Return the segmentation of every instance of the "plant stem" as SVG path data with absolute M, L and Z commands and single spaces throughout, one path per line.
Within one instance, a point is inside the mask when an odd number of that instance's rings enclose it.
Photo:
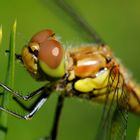
M 13 26 L 10 36 L 9 51 L 10 52 L 9 55 L 8 62 L 7 71 L 6 75 L 5 84 L 10 87 L 13 88 L 14 82 L 14 77 L 15 61 L 15 45 L 16 29 L 16 20 L 13 25 Z M 0 112 L 0 140 L 5 140 L 7 129 L 7 114 L 4 112 Z M 3 92 L 3 96 L 2 100 L 1 105 L 2 106 L 6 108 L 8 106 L 9 98 L 7 91 L 4 90 Z

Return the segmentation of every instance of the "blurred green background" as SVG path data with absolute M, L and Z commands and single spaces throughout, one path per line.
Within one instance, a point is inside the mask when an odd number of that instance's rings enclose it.
M 105 0 L 101 1 L 97 0 L 88 0 L 84 1 L 78 0 L 69 0 L 70 4 L 79 11 L 80 15 L 82 15 L 89 24 L 96 29 L 96 30 L 109 45 L 112 49 L 116 56 L 120 58 L 125 66 L 129 69 L 133 76 L 136 81 L 140 82 L 140 62 L 139 64 L 140 56 L 140 1 L 136 0 L 119 0 L 115 1 L 109 0 Z M 0 81 L 4 81 L 6 71 L 7 61 L 8 56 L 4 53 L 6 49 L 8 49 L 9 42 L 9 38 L 11 26 L 16 18 L 17 20 L 17 28 L 16 51 L 18 53 L 20 53 L 23 46 L 26 45 L 33 34 L 43 29 L 49 28 L 53 29 L 60 38 L 62 42 L 70 45 L 80 43 L 86 43 L 85 39 L 80 36 L 81 31 L 80 29 L 73 27 L 77 25 L 70 24 L 71 21 L 69 17 L 65 14 L 50 0 L 23 0 L 25 1 L 13 0 L 8 1 L 6 0 L 0 0 L 0 23 L 3 27 L 3 39 L 2 46 L 0 49 Z M 77 99 L 78 98 L 73 98 L 69 99 L 66 99 L 63 110 L 60 122 L 58 140 L 93 140 L 96 134 L 101 113 L 102 105 L 96 104 L 91 104 L 90 102 Z M 31 121 L 20 120 L 11 116 L 8 116 L 8 131 L 7 140 L 36 140 L 41 137 L 49 134 L 52 125 L 54 114 L 57 96 L 58 95 L 54 94 L 43 107 L 36 115 Z M 15 78 L 15 90 L 19 91 L 25 94 L 36 89 L 44 83 L 39 83 L 35 81 L 26 71 L 20 63 L 16 63 Z M 140 126 L 140 117 L 130 113 L 129 116 L 127 134 L 127 140 L 135 140 L 136 138 L 137 131 Z M 16 110 L 17 106 L 9 106 L 15 110 Z

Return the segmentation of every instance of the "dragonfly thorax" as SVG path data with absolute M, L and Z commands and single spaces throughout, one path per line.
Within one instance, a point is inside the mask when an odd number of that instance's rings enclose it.
M 73 71 L 75 75 L 76 76 L 81 78 L 90 77 L 96 77 L 100 71 L 107 67 L 108 63 L 111 63 L 108 61 L 110 61 L 112 56 L 111 51 L 108 51 L 106 46 L 101 46 L 89 45 L 84 47 L 78 48 L 74 48 L 76 49 L 71 50 L 67 53 L 68 67 L 68 71 Z
M 83 47 L 79 48 L 76 48 L 72 50 L 70 50 L 67 54 L 67 58 L 68 62 L 67 71 L 69 74 L 68 80 L 70 81 L 74 81 L 74 88 L 79 91 L 82 92 L 89 92 L 93 91 L 94 88 L 102 88 L 106 86 L 107 84 L 107 79 L 109 72 L 108 64 L 111 63 L 111 59 L 112 55 L 111 53 L 106 46 L 100 46 L 91 45 Z

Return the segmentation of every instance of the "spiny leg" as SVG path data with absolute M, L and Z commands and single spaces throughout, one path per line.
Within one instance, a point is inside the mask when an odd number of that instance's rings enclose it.
M 62 109 L 64 101 L 64 96 L 63 95 L 59 95 L 59 96 L 56 109 L 54 122 L 51 134 L 52 140 L 56 140 L 58 128 L 59 121 Z
M 13 98 L 15 102 L 16 100 L 16 104 L 17 102 L 19 106 L 25 110 L 25 111 L 30 112 L 33 110 L 36 105 L 40 100 L 42 97 L 43 96 L 44 96 L 43 93 L 44 92 L 46 92 L 44 94 L 46 94 L 46 93 L 47 92 L 42 90 L 42 94 L 41 92 L 39 97 L 37 97 L 37 99 L 29 106 L 28 106 L 22 102 L 23 101 L 18 98 L 14 96 Z
M 8 87 L 5 85 L 1 83 L 0 82 L 0 86 L 3 87 L 3 88 L 11 93 L 16 97 L 22 99 L 26 101 L 31 99 L 36 95 L 40 94 L 40 96 L 30 109 L 30 113 L 24 116 L 23 116 L 12 111 L 0 106 L 0 110 L 4 111 L 12 115 L 21 119 L 25 119 L 26 120 L 30 119 L 34 116 L 35 112 L 37 112 L 41 107 L 47 100 L 51 92 L 51 90 L 45 86 L 44 86 L 33 92 L 29 94 L 24 96 Z
M 33 110 L 33 109 L 42 97 L 42 95 L 41 95 L 29 106 L 28 106 L 22 102 L 23 101 L 18 98 L 14 96 L 13 98 L 16 103 L 22 108 L 26 111 L 29 112 Z
M 64 101 L 64 96 L 63 95 L 59 95 L 57 103 L 57 107 L 56 108 L 54 121 L 53 126 L 51 131 L 51 135 L 48 137 L 41 138 L 44 140 L 56 140 L 57 136 L 59 121 L 60 117 L 63 105 Z
M 24 100 L 29 100 L 33 98 L 34 96 L 39 94 L 43 92 L 42 91 L 47 87 L 45 86 L 44 86 L 40 88 L 35 91 L 30 93 L 27 95 L 23 96 L 21 93 L 17 92 L 3 84 L 3 83 L 0 82 L 0 86 L 11 93 L 12 94 L 16 97 L 18 97 Z
M 0 110 L 1 110 L 10 114 L 11 115 L 12 115 L 18 118 L 28 120 L 32 118 L 35 114 L 43 105 L 47 100 L 50 94 L 51 93 L 46 93 L 45 90 L 42 94 L 41 99 L 40 97 L 40 101 L 39 99 L 38 101 L 34 107 L 30 112 L 31 113 L 26 114 L 28 115 L 23 116 L 19 114 L 5 108 L 0 106 Z

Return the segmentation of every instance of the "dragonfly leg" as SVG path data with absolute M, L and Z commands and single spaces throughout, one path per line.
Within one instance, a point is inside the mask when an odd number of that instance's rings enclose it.
M 40 100 L 42 97 L 43 95 L 44 97 L 43 93 L 44 94 L 49 93 L 45 91 L 45 93 L 43 91 L 41 94 L 34 102 L 34 103 L 31 104 L 31 106 L 28 106 L 23 103 L 19 98 L 14 96 L 13 99 L 17 102 L 15 103 L 19 103 L 17 104 L 26 111 L 29 112 L 33 110 L 36 105 Z
M 44 93 L 41 97 L 39 101 L 38 101 L 34 107 L 30 112 L 29 114 L 28 112 L 28 114 L 24 116 L 12 111 L 7 109 L 3 107 L 0 107 L 0 111 L 1 110 L 10 114 L 11 115 L 21 119 L 30 120 L 35 114 L 43 105 L 47 100 L 49 96 L 49 94 Z
M 0 82 L 0 86 L 15 96 L 20 98 L 24 100 L 28 100 L 35 96 L 36 95 L 41 94 L 39 93 L 43 93 L 42 92 L 45 88 L 45 86 L 42 87 L 33 92 L 32 92 L 27 95 L 23 96 L 21 93 L 17 92 L 3 84 L 3 83 Z
M 50 137 L 46 137 L 46 140 L 56 140 L 57 136 L 58 126 L 61 113 L 64 101 L 64 96 L 63 95 L 59 95 L 57 103 L 57 107 L 56 108 L 54 121 L 51 133 Z

